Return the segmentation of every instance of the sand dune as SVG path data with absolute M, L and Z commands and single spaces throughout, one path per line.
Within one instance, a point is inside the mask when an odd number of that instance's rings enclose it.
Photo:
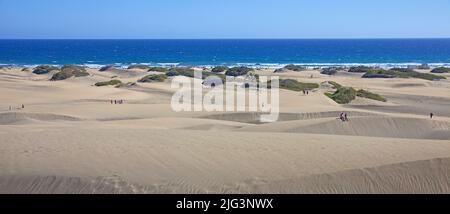
M 0 113 L 0 125 L 9 125 L 26 124 L 39 121 L 47 122 L 54 121 L 80 121 L 81 119 L 74 117 L 63 115 L 51 114 L 35 113 L 13 112 L 9 112 L 7 113 Z
M 200 112 L 173 112 L 170 106 L 170 99 L 175 90 L 170 87 L 170 82 L 142 84 L 122 88 L 93 86 L 97 82 L 118 79 L 125 83 L 135 82 L 148 72 L 112 71 L 100 72 L 90 69 L 91 76 L 56 82 L 48 82 L 48 75 L 37 75 L 15 68 L 0 71 L 0 172 L 0 193 L 449 193 L 450 147 L 450 80 L 435 82 L 413 79 L 362 79 L 360 74 L 340 73 L 336 76 L 320 75 L 318 71 L 288 72 L 280 74 L 284 78 L 292 78 L 304 83 L 318 83 L 334 81 L 344 85 L 372 91 L 388 98 L 388 103 L 359 99 L 349 105 L 340 105 L 325 96 L 322 89 L 312 91 L 308 96 L 288 90 L 280 90 L 280 121 L 273 123 L 259 123 L 260 113 Z M 345 124 L 337 119 L 342 111 L 351 117 Z M 124 105 L 112 105 L 109 100 L 124 99 Z M 427 115 L 433 111 L 436 116 L 432 121 Z M 272 76 L 272 70 L 257 71 Z M 20 109 L 22 102 L 27 108 Z
M 448 133 L 450 132 L 450 122 L 437 121 L 428 119 L 406 118 L 380 117 L 356 117 L 347 122 L 343 122 L 338 119 L 329 119 L 304 122 L 300 121 L 288 122 L 281 122 L 251 127 L 242 128 L 241 131 L 270 132 L 304 133 L 339 135 L 367 136 L 376 137 L 405 138 L 428 139 L 433 139 L 450 140 Z
M 219 120 L 240 122 L 245 123 L 257 124 L 261 124 L 260 117 L 265 113 L 260 113 L 256 112 L 252 113 L 248 113 L 233 113 L 217 114 L 209 115 L 202 118 L 205 118 Z M 326 112 L 318 112 L 296 113 L 280 113 L 278 121 L 280 122 L 284 121 L 307 120 L 311 119 L 330 118 L 339 118 L 339 115 L 344 111 L 328 111 Z M 366 112 L 350 111 L 345 111 L 354 116 L 373 116 L 378 114 Z
M 220 188 L 219 193 L 280 194 L 369 194 L 442 194 L 450 192 L 450 159 L 434 159 L 428 160 L 402 163 L 362 169 L 351 170 L 333 173 L 316 175 L 290 180 L 270 181 L 258 179 L 249 180 Z M 146 186 L 127 182 L 119 177 L 104 177 L 90 178 L 51 176 L 44 177 L 38 176 L 0 176 L 0 194 L 24 194 L 28 193 L 53 194 L 152 194 L 188 192 L 193 193 L 208 193 L 208 191 L 197 189 L 181 184 L 170 184 Z

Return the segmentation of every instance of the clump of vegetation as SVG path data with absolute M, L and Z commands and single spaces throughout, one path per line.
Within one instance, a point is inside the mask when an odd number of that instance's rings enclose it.
M 292 64 L 288 65 L 287 65 L 283 68 L 285 69 L 298 72 L 307 70 L 306 67 L 301 66 Z
M 333 67 L 328 67 L 330 68 L 326 68 L 322 69 L 321 74 L 328 75 L 334 75 L 338 72 L 339 68 Z
M 212 71 L 214 73 L 221 73 L 226 72 L 229 68 L 226 66 L 217 66 L 213 68 Z
M 193 78 L 194 76 L 194 70 L 190 68 L 176 67 L 174 68 L 169 69 L 166 73 L 167 76 L 184 76 Z
M 282 73 L 287 72 L 287 70 L 283 68 L 279 68 L 279 69 L 274 70 L 274 73 Z
M 134 64 L 136 65 L 130 65 L 128 68 L 129 70 L 134 69 L 146 70 L 150 69 L 150 66 L 146 65 L 138 64 Z
M 380 95 L 378 94 L 373 93 L 362 89 L 357 91 L 357 96 L 359 97 L 375 100 L 383 102 L 387 102 L 387 99 L 386 99 Z
M 434 69 L 430 72 L 433 73 L 450 73 L 450 68 L 444 67 L 439 67 Z
M 101 72 L 107 71 L 115 68 L 114 67 L 113 65 L 106 65 L 108 66 L 104 66 L 99 69 L 100 73 Z
M 375 72 L 380 70 L 384 70 L 383 69 L 370 67 L 364 66 L 360 66 L 356 67 L 351 67 L 348 71 L 348 72 L 355 73 L 360 73 Z
M 183 76 L 191 78 L 195 78 L 195 72 L 193 69 L 187 68 L 173 68 L 166 72 L 166 76 L 172 77 L 175 76 Z M 222 82 L 225 82 L 226 76 L 223 74 L 210 72 L 202 71 L 202 79 L 205 79 L 211 76 L 215 76 L 220 78 L 221 80 L 222 78 Z
M 144 77 L 137 81 L 140 82 L 145 83 L 160 82 L 164 82 L 167 78 L 168 77 L 164 74 L 157 74 L 153 75 L 148 75 Z
M 160 72 L 165 73 L 169 70 L 167 68 L 163 67 L 152 67 L 147 70 L 150 72 Z
M 382 70 L 378 70 L 370 71 L 363 75 L 363 78 L 416 78 L 428 80 L 432 81 L 437 80 L 446 79 L 445 77 L 432 74 L 428 73 L 422 73 L 414 71 L 410 69 L 402 69 L 398 68 L 396 69 L 386 70 L 380 69 Z
M 117 88 L 129 88 L 137 85 L 137 83 L 133 82 L 130 82 L 126 83 L 122 83 L 115 86 Z
M 336 90 L 334 93 L 325 93 L 325 95 L 332 99 L 336 102 L 340 104 L 347 104 L 354 100 L 356 97 L 360 97 L 379 101 L 383 102 L 387 102 L 387 99 L 386 99 L 380 95 L 371 92 L 363 89 L 357 90 L 351 87 L 345 87 L 337 83 L 332 81 L 329 81 L 325 83 L 327 83 L 333 86 Z
M 22 68 L 21 70 L 22 72 L 26 72 L 30 71 L 30 68 Z
M 57 73 L 52 76 L 51 81 L 58 81 L 67 79 L 73 77 L 80 77 L 89 76 L 89 74 L 84 67 L 80 66 L 72 65 L 66 65 L 62 67 L 60 72 Z
M 393 68 L 389 70 L 391 71 L 402 72 L 404 73 L 415 72 L 414 69 L 408 68 Z
M 246 66 L 242 66 L 240 67 L 234 67 L 227 70 L 225 74 L 227 76 L 234 76 L 234 77 L 247 75 L 250 72 L 254 70 L 252 68 L 244 67 Z
M 36 74 L 41 75 L 43 74 L 47 74 L 51 72 L 51 71 L 55 71 L 60 69 L 54 66 L 46 65 L 40 65 L 33 69 L 33 73 Z
M 333 93 L 325 93 L 326 97 L 327 96 L 339 104 L 347 104 L 354 100 L 355 99 L 357 95 L 357 91 L 354 88 L 350 87 L 340 87 Z
M 292 79 L 281 79 L 279 82 L 279 87 L 282 89 L 297 91 L 312 90 L 320 87 L 319 84 L 315 83 L 302 83 Z M 266 85 L 271 85 L 270 82 Z
M 99 82 L 94 85 L 98 87 L 109 86 L 116 86 L 121 84 L 123 83 L 119 80 L 109 80 L 111 81 Z

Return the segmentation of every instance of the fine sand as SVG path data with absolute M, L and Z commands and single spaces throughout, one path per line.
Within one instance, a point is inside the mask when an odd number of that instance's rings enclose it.
M 95 82 L 108 81 L 115 75 L 123 82 L 135 82 L 148 73 L 144 71 L 113 70 L 104 72 L 88 69 L 91 76 L 55 82 L 48 81 L 51 75 L 37 75 L 18 69 L 0 69 L 0 193 L 450 193 L 450 80 L 430 81 L 415 79 L 362 79 L 360 74 L 340 73 L 334 76 L 321 75 L 318 71 L 290 72 L 278 74 L 282 78 L 296 79 L 301 82 L 319 83 L 331 81 L 380 94 L 389 99 L 386 103 L 360 98 L 349 104 L 339 105 L 325 96 L 326 89 L 322 88 L 313 91 L 307 96 L 302 93 L 284 90 L 280 91 L 280 119 L 272 124 L 259 122 L 260 113 L 234 112 L 174 112 L 169 104 L 175 90 L 170 87 L 170 80 L 163 83 L 140 83 L 132 87 L 94 87 Z M 338 119 L 340 112 L 346 112 L 351 119 L 343 123 Z M 125 100 L 123 105 L 111 105 L 110 100 Z M 272 75 L 272 70 L 261 70 L 260 74 Z M 430 112 L 435 113 L 435 118 L 429 119 Z

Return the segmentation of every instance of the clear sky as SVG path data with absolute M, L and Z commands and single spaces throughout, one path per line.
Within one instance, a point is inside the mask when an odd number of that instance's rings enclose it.
M 450 0 L 444 0 L 0 0 L 0 38 L 44 38 L 119 39 L 131 39 L 222 38 L 437 38 L 450 38 Z

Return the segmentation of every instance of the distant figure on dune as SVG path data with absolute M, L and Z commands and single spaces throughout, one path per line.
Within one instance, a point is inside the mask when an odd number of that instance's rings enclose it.
M 25 107 L 23 103 L 22 105 L 22 109 L 26 108 Z
M 341 112 L 340 117 L 339 117 L 342 122 L 344 122 L 349 121 L 347 113 L 343 112 Z
M 433 119 L 434 115 L 434 113 L 430 113 L 430 119 Z
M 11 105 L 10 107 L 9 105 L 9 111 L 13 110 L 12 109 Z

